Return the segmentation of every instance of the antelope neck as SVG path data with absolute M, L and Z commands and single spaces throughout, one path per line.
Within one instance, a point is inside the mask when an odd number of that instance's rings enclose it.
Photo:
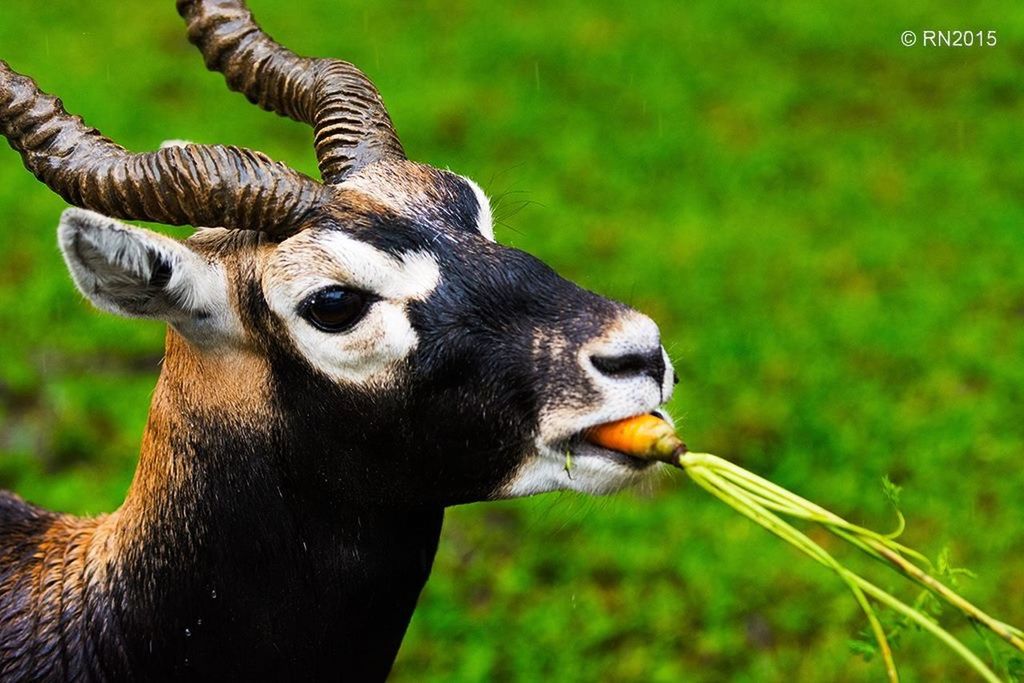
M 81 622 L 109 640 L 97 649 L 98 674 L 147 680 L 163 678 L 229 680 L 342 678 L 356 680 L 383 680 L 391 666 L 436 552 L 443 515 L 442 506 L 400 508 L 347 503 L 317 487 L 317 473 L 300 471 L 301 456 L 277 424 L 281 422 L 254 400 L 243 411 L 221 412 L 216 403 L 229 392 L 226 373 L 248 372 L 247 379 L 259 384 L 262 376 L 244 358 L 209 364 L 177 347 L 172 331 L 168 344 L 168 356 L 156 391 L 136 476 L 122 509 L 100 521 L 87 561 L 96 568 L 80 594 L 105 595 L 109 611 L 101 628 Z M 255 386 L 240 389 L 250 400 L 259 393 Z

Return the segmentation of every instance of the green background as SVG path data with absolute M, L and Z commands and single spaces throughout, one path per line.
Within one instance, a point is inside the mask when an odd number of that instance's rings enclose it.
M 495 200 L 500 241 L 532 251 L 571 279 L 636 306 L 658 320 L 682 381 L 672 406 L 692 447 L 722 454 L 857 520 L 885 529 L 893 521 L 878 484 L 885 473 L 903 486 L 908 542 L 935 556 L 943 546 L 980 577 L 962 584 L 966 594 L 1008 621 L 1024 624 L 1024 15 L 1018 2 L 812 3 L 545 1 L 500 3 L 459 0 L 366 3 L 334 0 L 252 1 L 269 32 L 302 53 L 345 57 L 363 67 L 379 85 L 411 157 L 475 177 Z M 393 680 L 868 681 L 882 678 L 880 666 L 851 653 L 848 642 L 865 624 L 840 583 L 675 475 L 650 489 L 597 500 L 565 493 L 451 510 L 435 568 L 397 662 Z M 162 326 L 95 313 L 73 289 L 57 251 L 54 231 L 63 203 L 24 171 L 16 153 L 2 152 L 0 176 L 0 484 L 44 505 L 84 514 L 114 509 L 128 486 L 162 349 Z M 151 150 L 168 137 L 255 147 L 310 174 L 315 170 L 309 129 L 258 110 L 204 69 L 169 0 L 7 0 L 0 11 L 0 56 L 63 98 L 68 108 L 132 149 Z M 896 650 L 907 681 L 958 680 L 965 674 L 949 653 L 921 634 L 907 632 Z M 901 47 L 900 32 L 928 28 L 996 29 L 996 48 Z M 942 619 L 976 646 L 971 630 L 947 613 Z

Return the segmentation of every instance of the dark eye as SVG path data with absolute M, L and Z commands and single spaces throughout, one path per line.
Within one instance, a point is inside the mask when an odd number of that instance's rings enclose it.
M 371 303 L 370 296 L 360 291 L 338 287 L 333 287 L 317 292 L 304 302 L 300 310 L 300 315 L 320 330 L 331 333 L 342 332 L 353 326 L 365 313 Z

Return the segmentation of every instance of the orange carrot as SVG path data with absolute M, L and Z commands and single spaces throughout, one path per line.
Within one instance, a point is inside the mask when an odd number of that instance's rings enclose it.
M 679 455 L 686 452 L 686 447 L 677 436 L 672 426 L 662 419 L 653 415 L 641 415 L 599 425 L 588 429 L 584 436 L 588 441 L 604 448 L 621 452 L 634 457 L 646 459 L 655 459 L 677 464 Z

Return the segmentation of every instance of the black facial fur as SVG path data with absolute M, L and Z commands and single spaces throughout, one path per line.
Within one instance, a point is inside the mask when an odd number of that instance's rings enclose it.
M 474 228 L 478 206 L 471 190 L 463 183 L 466 193 L 460 222 L 440 233 L 437 225 L 393 214 L 354 215 L 348 212 L 326 216 L 314 230 L 340 230 L 395 257 L 412 252 L 427 252 L 439 263 L 440 281 L 427 300 L 408 303 L 407 314 L 419 340 L 415 351 L 398 370 L 397 380 L 385 386 L 364 387 L 340 385 L 313 370 L 287 341 L 288 333 L 255 290 L 249 294 L 249 315 L 273 360 L 275 394 L 282 414 L 293 423 L 283 432 L 302 442 L 293 446 L 315 480 L 348 499 L 360 496 L 373 503 L 447 505 L 493 497 L 535 447 L 542 402 L 551 395 L 586 396 L 593 389 L 574 356 L 580 346 L 601 333 L 625 308 L 566 281 L 539 260 L 523 252 L 484 239 Z M 536 349 L 536 338 L 546 331 L 558 332 L 564 349 Z
M 476 195 L 466 181 L 454 174 L 446 171 L 437 171 L 437 181 L 433 186 L 434 206 L 437 207 L 436 218 L 439 222 L 457 229 L 473 232 L 477 232 L 477 226 L 481 211 Z
M 566 282 L 532 256 L 490 242 L 489 211 L 475 186 L 453 173 L 408 161 L 375 89 L 352 65 L 336 60 L 306 60 L 272 43 L 238 0 L 177 1 L 208 64 L 260 106 L 314 124 L 322 185 L 248 150 L 188 144 L 134 156 L 63 110 L 61 104 L 0 62 L 3 132 L 34 174 L 71 203 L 121 217 L 244 228 L 199 230 L 187 245 L 211 263 L 203 264 L 170 244 L 125 253 L 139 234 L 97 214 L 70 213 L 58 234 L 81 290 L 102 309 L 169 322 L 165 355 L 135 478 L 120 510 L 91 519 L 45 512 L 0 491 L 0 681 L 323 680 L 385 680 L 434 558 L 445 506 L 507 494 L 507 485 L 527 458 L 534 457 L 543 413 L 553 404 L 604 400 L 579 362 L 582 346 L 606 333 L 623 308 Z M 311 345 L 289 325 L 310 323 L 338 339 L 357 324 L 363 305 L 317 313 L 307 291 L 289 290 L 308 274 L 330 278 L 330 243 L 314 239 L 336 230 L 394 257 L 425 251 L 438 264 L 439 283 L 427 258 L 403 264 L 412 295 L 369 295 L 357 304 L 390 305 L 375 333 L 390 323 L 397 331 L 393 353 L 373 347 L 373 333 L 355 338 L 353 358 L 378 356 L 384 369 L 364 382 L 328 377 L 333 360 L 319 336 Z M 630 360 L 605 366 L 608 372 L 635 372 L 639 364 Z M 99 224 L 112 241 L 86 239 Z
M 201 398 L 212 382 L 199 369 L 165 367 L 157 394 L 164 407 L 152 413 L 148 433 L 163 447 L 150 452 L 146 480 L 157 482 L 153 492 L 137 493 L 145 505 L 122 518 L 115 576 L 77 577 L 59 640 L 9 628 L 1 637 L 27 639 L 0 646 L 22 651 L 58 644 L 72 648 L 74 660 L 63 660 L 57 651 L 18 658 L 14 678 L 61 679 L 87 673 L 95 679 L 184 680 L 381 680 L 386 677 L 433 561 L 445 505 L 495 497 L 534 450 L 542 408 L 553 400 L 592 399 L 595 389 L 579 364 L 578 351 L 620 317 L 625 307 L 576 287 L 529 254 L 490 242 L 476 230 L 480 208 L 470 187 L 457 198 L 443 190 L 445 205 L 399 215 L 396 211 L 340 209 L 317 215 L 308 231 L 341 231 L 394 256 L 426 251 L 437 263 L 441 279 L 426 299 L 407 302 L 405 312 L 418 340 L 414 350 L 384 383 L 351 386 L 319 373 L 293 345 L 286 322 L 270 310 L 261 282 L 261 254 L 274 247 L 253 234 L 210 232 L 189 243 L 197 252 L 224 263 L 249 350 L 269 367 L 265 397 L 250 414 L 235 404 L 210 408 Z M 32 509 L 0 499 L 0 525 L 24 530 L 25 547 L 9 546 L 18 575 L 33 576 L 39 537 L 56 516 L 34 519 Z M 19 609 L 32 587 L 20 585 L 0 599 Z M 157 262 L 150 286 L 167 286 Z M 180 350 L 167 361 L 196 362 Z

